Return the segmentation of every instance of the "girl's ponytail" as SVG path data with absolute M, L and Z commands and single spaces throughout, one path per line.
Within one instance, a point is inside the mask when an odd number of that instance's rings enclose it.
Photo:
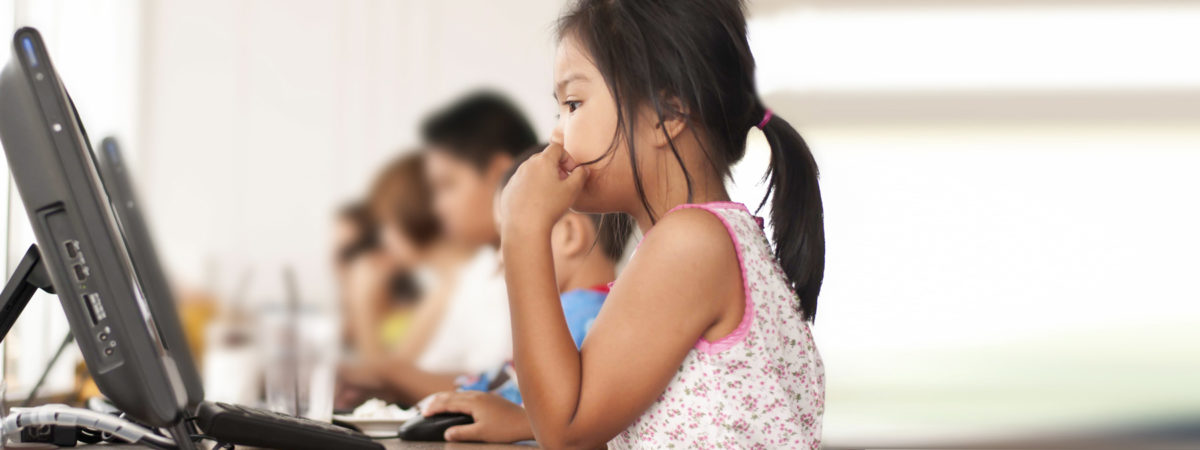
M 811 321 L 815 319 L 817 300 L 823 280 L 825 251 L 823 208 L 819 185 L 817 164 L 805 141 L 791 125 L 765 108 L 758 126 L 765 135 L 771 151 L 770 167 L 764 177 L 768 187 L 759 209 L 771 200 L 771 220 L 774 231 L 775 252 L 783 270 L 800 300 L 800 308 L 805 320 Z

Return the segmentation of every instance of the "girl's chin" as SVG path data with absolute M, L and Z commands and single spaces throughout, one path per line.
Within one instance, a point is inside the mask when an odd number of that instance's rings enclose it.
M 571 210 L 578 213 L 591 214 L 598 214 L 612 211 L 604 211 L 602 207 L 595 202 L 589 195 L 586 184 L 584 189 L 576 198 L 574 202 L 571 206 Z

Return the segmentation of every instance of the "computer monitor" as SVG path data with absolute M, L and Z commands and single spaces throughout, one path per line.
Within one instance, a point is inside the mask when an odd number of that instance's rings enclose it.
M 111 136 L 100 141 L 97 158 L 101 181 L 110 201 L 122 235 L 152 315 L 157 318 L 178 317 L 174 297 L 163 271 L 137 196 L 129 169 L 117 140 Z M 195 409 L 204 398 L 203 386 L 185 337 L 182 328 L 160 323 L 159 331 L 162 335 L 165 346 L 177 365 L 187 393 L 187 405 L 189 410 Z M 166 319 L 158 319 L 161 323 Z
M 179 426 L 189 395 L 169 347 L 171 340 L 163 339 L 154 317 L 167 329 L 179 329 L 178 316 L 154 313 L 145 298 L 77 115 L 37 30 L 23 27 L 14 34 L 12 55 L 0 75 L 0 138 L 17 188 L 26 209 L 45 266 L 89 370 L 101 392 L 130 417 L 154 427 Z

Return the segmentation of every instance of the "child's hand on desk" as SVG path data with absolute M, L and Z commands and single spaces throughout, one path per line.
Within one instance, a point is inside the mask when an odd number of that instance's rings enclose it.
M 497 395 L 475 391 L 463 391 L 461 392 L 446 392 L 433 395 L 430 399 L 423 403 L 422 414 L 426 417 L 441 413 L 461 413 L 471 415 L 475 422 L 471 424 L 452 427 L 446 430 L 445 437 L 447 441 L 476 441 L 498 443 L 510 443 L 534 438 L 529 421 L 523 408 Z

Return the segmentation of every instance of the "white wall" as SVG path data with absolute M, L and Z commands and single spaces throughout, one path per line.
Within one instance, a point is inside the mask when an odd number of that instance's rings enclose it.
M 497 2 L 482 0 L 445 2 L 220 0 L 204 2 L 154 2 L 146 4 L 145 75 L 140 177 L 166 261 L 181 281 L 211 287 L 225 295 L 242 271 L 254 270 L 254 295 L 278 296 L 282 264 L 295 264 L 308 297 L 326 296 L 330 290 L 327 266 L 327 228 L 336 205 L 361 193 L 381 162 L 416 143 L 416 125 L 426 112 L 475 86 L 491 86 L 513 95 L 543 131 L 552 126 L 554 105 L 550 97 L 551 25 L 558 12 L 558 1 Z
M 1194 206 L 1200 189 L 1200 109 L 1200 60 L 1190 57 L 1199 35 L 1200 4 L 1158 1 L 961 2 L 933 0 L 895 2 L 812 0 L 751 21 L 750 32 L 766 103 L 798 127 L 807 138 L 821 166 L 828 246 L 826 274 L 815 330 L 827 370 L 826 444 L 856 448 L 954 443 L 1166 423 L 1200 417 L 1200 360 L 1200 288 L 1195 284 L 1200 246 L 1200 211 Z M 762 192 L 754 186 L 766 162 L 764 143 L 754 132 L 746 161 L 735 173 L 734 198 L 752 202 Z

